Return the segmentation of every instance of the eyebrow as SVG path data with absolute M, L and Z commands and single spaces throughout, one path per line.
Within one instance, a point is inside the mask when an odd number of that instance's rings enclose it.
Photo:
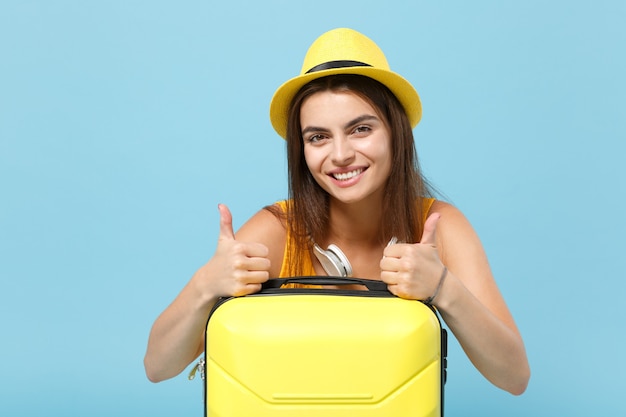
M 380 120 L 375 115 L 365 114 L 350 121 L 344 125 L 344 129 L 348 129 L 350 127 L 363 122 L 371 120 Z M 325 132 L 329 129 L 313 126 L 308 126 L 302 130 L 301 134 L 303 137 L 306 133 L 313 132 Z

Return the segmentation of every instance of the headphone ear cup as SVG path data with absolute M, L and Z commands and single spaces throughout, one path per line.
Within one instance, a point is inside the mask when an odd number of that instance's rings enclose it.
M 320 262 L 325 272 L 330 276 L 350 277 L 352 273 L 352 268 L 345 254 L 335 245 L 331 244 L 327 250 L 323 250 L 316 244 L 314 244 L 314 254 Z
M 340 268 L 341 273 L 340 276 L 345 277 L 352 277 L 352 268 L 350 263 L 347 257 L 341 250 L 338 246 L 332 244 L 327 248 L 327 253 L 332 253 L 335 257 L 335 262 Z

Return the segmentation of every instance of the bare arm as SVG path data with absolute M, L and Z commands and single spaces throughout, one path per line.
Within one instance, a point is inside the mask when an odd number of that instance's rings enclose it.
M 530 375 L 530 371 L 523 342 L 519 332 L 492 275 L 483 247 L 472 227 L 459 210 L 448 204 L 437 201 L 431 211 L 437 213 L 430 216 L 425 226 L 424 236 L 418 245 L 397 245 L 386 249 L 384 258 L 380 265 L 383 270 L 382 280 L 390 284 L 390 290 L 403 298 L 425 299 L 432 295 L 438 283 L 444 264 L 448 269 L 448 274 L 434 302 L 441 315 L 476 368 L 493 384 L 516 395 L 525 391 Z
M 450 275 L 435 302 L 443 318 L 457 338 L 471 361 L 486 378 L 496 385 L 518 396 L 525 391 L 530 375 L 530 371 L 522 338 L 510 312 L 495 282 L 482 245 L 470 224 L 457 209 L 449 205 L 442 204 L 437 208 L 442 217 L 437 227 L 437 239 L 439 243 L 441 258 L 450 271 Z
M 207 263 L 198 270 L 174 300 L 156 320 L 151 330 L 144 362 L 146 374 L 151 381 L 156 382 L 170 378 L 179 374 L 203 351 L 206 320 L 211 309 L 220 296 L 239 296 L 256 292 L 261 288 L 261 284 L 273 275 L 277 276 L 276 268 L 280 268 L 282 257 L 281 247 L 284 248 L 284 230 L 277 219 L 265 210 L 260 211 L 243 226 L 235 238 L 230 211 L 224 206 L 220 206 L 220 233 L 215 254 Z

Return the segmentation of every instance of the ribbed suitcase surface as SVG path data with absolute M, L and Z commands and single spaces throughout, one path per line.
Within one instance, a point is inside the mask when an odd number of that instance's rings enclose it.
M 445 377 L 445 334 L 434 311 L 423 303 L 397 298 L 384 291 L 301 289 L 273 289 L 249 296 L 229 299 L 216 306 L 207 323 L 205 361 L 206 373 L 205 412 L 210 417 L 341 416 L 441 416 L 443 411 L 443 384 Z

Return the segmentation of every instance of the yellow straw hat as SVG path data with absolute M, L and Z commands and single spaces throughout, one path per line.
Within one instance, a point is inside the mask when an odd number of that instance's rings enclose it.
M 383 52 L 372 40 L 360 33 L 351 29 L 343 28 L 337 28 L 325 33 L 315 40 L 308 50 L 304 60 L 300 75 L 289 80 L 279 87 L 274 94 L 270 106 L 270 120 L 277 133 L 282 137 L 286 138 L 288 112 L 292 99 L 303 86 L 312 80 L 331 75 L 340 74 L 353 74 L 366 76 L 382 83 L 396 96 L 405 109 L 412 127 L 416 126 L 420 120 L 422 111 L 419 95 L 412 85 L 404 78 L 391 70 Z

